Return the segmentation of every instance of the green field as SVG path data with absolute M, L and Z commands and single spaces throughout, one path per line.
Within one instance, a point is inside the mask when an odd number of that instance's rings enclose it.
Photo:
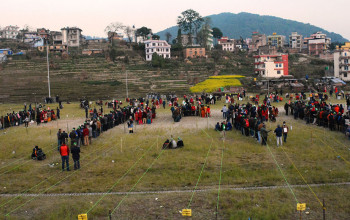
M 303 122 L 280 114 L 277 123 L 285 121 L 293 128 L 283 148 L 277 148 L 273 135 L 269 135 L 269 148 L 260 146 L 253 138 L 243 136 L 236 130 L 227 133 L 225 139 L 221 133 L 212 130 L 217 121 L 222 121 L 220 109 L 223 103 L 213 106 L 213 113 L 210 119 L 191 117 L 183 118 L 179 124 L 172 121 L 169 108 L 158 110 L 157 118 L 152 125 L 136 126 L 134 135 L 125 133 L 126 129 L 121 125 L 104 133 L 89 146 L 83 146 L 81 156 L 81 171 L 62 172 L 60 158 L 56 146 L 56 133 L 58 128 L 69 130 L 83 122 L 84 111 L 79 109 L 78 102 L 66 106 L 62 111 L 62 120 L 39 126 L 31 125 L 27 130 L 23 127 L 10 128 L 0 134 L 1 151 L 0 158 L 0 218 L 15 219 L 77 219 L 78 214 L 88 213 L 88 219 L 106 219 L 110 209 L 114 219 L 181 219 L 181 210 L 188 207 L 192 209 L 193 219 L 273 219 L 295 219 L 299 217 L 296 207 L 297 202 L 307 203 L 307 210 L 302 214 L 304 219 L 322 219 L 322 208 L 320 201 L 325 200 L 327 219 L 347 219 L 350 215 L 349 191 L 350 173 L 350 159 L 349 142 L 343 134 L 329 131 L 319 127 L 307 125 Z M 161 150 L 162 143 L 171 136 L 183 138 L 185 144 L 185 148 L 173 150 Z M 34 144 L 42 147 L 48 158 L 44 161 L 31 161 L 30 156 Z M 5 111 L 10 108 L 20 108 L 22 105 L 0 105 L 1 111 Z M 276 128 L 276 123 L 268 123 L 268 128 L 272 129 Z M 218 196 L 220 182 L 220 192 Z

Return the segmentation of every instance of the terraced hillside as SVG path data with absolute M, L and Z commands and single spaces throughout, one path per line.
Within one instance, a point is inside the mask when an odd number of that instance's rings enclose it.
M 76 59 L 69 59 L 65 60 L 57 57 L 51 59 L 50 66 L 51 96 L 58 95 L 66 100 L 77 100 L 83 97 L 91 99 L 121 97 L 126 97 L 126 73 L 128 78 L 128 88 L 130 96 L 135 96 L 151 92 L 167 92 L 172 91 L 180 93 L 186 93 L 193 82 L 197 82 L 203 80 L 214 73 L 214 70 L 210 70 L 204 65 L 199 62 L 190 66 L 167 64 L 168 66 L 162 69 L 154 68 L 140 59 L 132 58 L 128 64 L 108 62 L 104 57 L 87 57 Z M 9 102 L 38 101 L 42 101 L 44 97 L 48 96 L 47 73 L 47 67 L 45 58 L 37 58 L 28 60 L 10 60 L 0 71 L 0 103 Z

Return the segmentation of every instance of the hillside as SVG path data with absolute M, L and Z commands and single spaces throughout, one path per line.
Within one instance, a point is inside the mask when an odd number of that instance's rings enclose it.
M 310 24 L 306 24 L 301 22 L 290 20 L 272 16 L 260 16 L 260 15 L 243 12 L 238 14 L 228 13 L 223 13 L 215 15 L 208 16 L 212 21 L 212 27 L 217 27 L 221 29 L 224 35 L 236 39 L 241 37 L 246 38 L 251 38 L 252 32 L 256 31 L 269 35 L 275 32 L 282 35 L 289 36 L 293 32 L 297 32 L 305 36 L 309 36 L 317 31 L 321 31 L 331 38 L 333 42 L 344 42 L 348 40 L 336 33 L 330 32 L 319 27 Z M 174 39 L 177 35 L 178 26 L 174 26 L 157 33 L 162 39 L 166 39 L 164 34 L 169 31 Z

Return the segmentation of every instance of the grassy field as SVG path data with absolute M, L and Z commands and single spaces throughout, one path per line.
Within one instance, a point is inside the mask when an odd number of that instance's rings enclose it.
M 303 213 L 303 219 L 322 219 L 322 207 L 318 200 L 325 199 L 327 210 L 327 219 L 346 219 L 350 216 L 349 185 L 343 183 L 350 182 L 350 159 L 349 142 L 343 134 L 326 130 L 280 114 L 277 123 L 268 123 L 268 128 L 273 129 L 283 121 L 293 127 L 283 148 L 277 148 L 273 135 L 269 136 L 269 148 L 263 147 L 250 137 L 244 137 L 237 131 L 227 132 L 225 140 L 222 133 L 215 132 L 213 128 L 217 121 L 221 121 L 220 103 L 213 107 L 213 116 L 209 120 L 201 118 L 183 118 L 180 123 L 173 123 L 169 108 L 158 110 L 157 118 L 152 125 L 137 126 L 133 135 L 126 134 L 123 124 L 105 133 L 89 146 L 83 146 L 81 156 L 81 171 L 61 172 L 60 157 L 55 144 L 57 128 L 69 129 L 83 122 L 84 110 L 80 109 L 77 102 L 66 106 L 62 111 L 63 118 L 58 122 L 52 122 L 41 126 L 31 125 L 27 130 L 23 127 L 11 128 L 0 134 L 0 210 L 1 218 L 8 214 L 8 219 L 76 219 L 78 214 L 88 212 L 103 195 L 87 194 L 74 195 L 69 193 L 87 193 L 122 192 L 121 194 L 107 194 L 88 214 L 89 219 L 107 219 L 109 209 L 113 211 L 113 219 L 181 219 L 180 211 L 190 205 L 193 213 L 193 219 L 216 219 L 216 212 L 219 219 L 296 219 L 300 215 L 296 210 L 296 200 L 307 204 L 307 214 Z M 171 136 L 183 138 L 185 145 L 183 149 L 161 151 L 161 145 Z M 44 161 L 31 161 L 30 156 L 32 148 L 36 144 L 43 148 L 48 158 Z M 0 111 L 12 108 L 21 108 L 22 105 L 0 105 Z M 305 182 L 309 184 L 326 184 L 324 185 L 310 185 L 313 192 L 308 188 Z M 24 196 L 29 194 L 39 194 L 38 197 Z M 293 195 L 286 182 L 292 186 Z M 221 189 L 218 200 L 219 180 Z M 200 191 L 192 193 L 196 186 Z M 131 195 L 123 192 L 139 192 Z M 281 170 L 277 169 L 276 162 L 280 166 Z

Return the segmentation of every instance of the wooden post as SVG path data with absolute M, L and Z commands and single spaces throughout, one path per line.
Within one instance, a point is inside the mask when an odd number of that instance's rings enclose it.
M 123 139 L 121 137 L 121 154 L 122 152 L 122 143 Z
M 313 131 L 311 131 L 311 142 L 313 146 Z
M 325 201 L 323 198 L 323 220 L 326 220 L 326 212 Z
M 207 117 L 207 128 L 209 131 L 209 117 Z
M 302 211 L 300 209 L 300 220 L 302 220 Z
M 109 212 L 109 220 L 112 220 L 112 214 L 110 209 Z

